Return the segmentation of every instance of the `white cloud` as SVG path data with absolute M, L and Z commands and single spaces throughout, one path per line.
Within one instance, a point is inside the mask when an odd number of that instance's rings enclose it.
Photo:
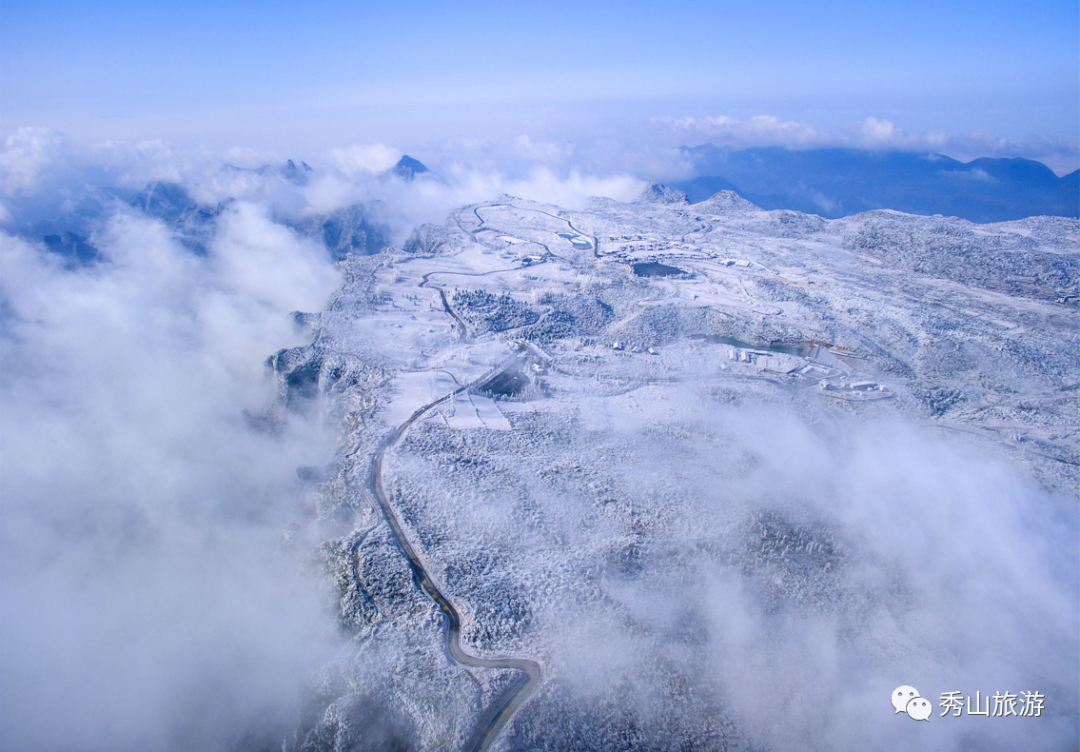
M 654 121 L 661 126 L 665 127 L 686 140 L 706 139 L 719 145 L 742 146 L 755 146 L 778 145 L 793 148 L 804 148 L 821 145 L 828 140 L 828 136 L 807 124 L 781 119 L 771 115 L 763 114 L 741 120 L 727 116 L 673 118 L 661 118 Z
M 327 155 L 329 162 L 344 174 L 351 177 L 366 173 L 377 173 L 392 168 L 401 157 L 403 152 L 383 144 L 373 144 L 371 145 L 354 145 L 344 148 L 333 148 Z
M 299 238 L 290 230 L 271 221 L 265 207 L 245 202 L 231 204 L 220 221 L 221 226 L 210 256 L 217 279 L 230 290 L 273 311 L 283 314 L 293 310 L 321 310 L 328 296 L 340 283 L 340 274 L 325 261 L 325 249 L 313 241 Z
M 941 132 L 922 134 L 909 134 L 888 120 L 868 117 L 852 128 L 849 134 L 840 136 L 841 143 L 868 149 L 886 149 L 938 151 L 948 146 L 948 136 Z
M 227 212 L 206 257 L 193 256 L 158 222 L 120 208 L 91 239 L 106 258 L 92 267 L 68 270 L 41 247 L 7 235 L 0 236 L 0 333 L 0 433 L 3 437 L 0 554 L 4 639 L 0 645 L 0 716 L 5 746 L 26 749 L 224 749 L 254 723 L 291 714 L 298 686 L 326 661 L 335 640 L 319 587 L 302 573 L 303 549 L 291 554 L 280 546 L 281 529 L 291 520 L 309 521 L 297 506 L 296 466 L 328 462 L 334 442 L 318 425 L 290 416 L 279 436 L 257 431 L 244 420 L 243 411 L 262 412 L 277 390 L 265 373 L 265 358 L 279 348 L 304 343 L 289 314 L 295 308 L 320 310 L 341 278 L 316 247 L 269 221 L 264 209 L 242 202 Z
M 516 156 L 525 159 L 543 162 L 560 162 L 570 159 L 574 153 L 574 146 L 570 143 L 557 144 L 553 142 L 535 141 L 527 134 L 522 134 L 513 139 L 513 150 Z
M 34 189 L 48 172 L 55 167 L 68 150 L 67 140 L 59 132 L 46 128 L 24 127 L 19 129 L 5 140 L 4 148 L 0 155 L 0 189 L 6 195 Z
M 637 197 L 646 185 L 645 181 L 624 173 L 595 173 L 572 169 L 563 174 L 548 166 L 531 166 L 516 175 L 495 169 L 480 169 L 458 161 L 440 164 L 437 174 L 408 181 L 397 179 L 385 180 L 366 172 L 348 178 L 336 172 L 318 173 L 308 186 L 301 189 L 309 211 L 324 213 L 354 204 L 376 200 L 380 202 L 383 219 L 390 222 L 400 243 L 418 225 L 424 223 L 442 223 L 450 212 L 465 205 L 494 199 L 506 194 L 571 208 L 583 206 L 594 195 L 629 201 Z

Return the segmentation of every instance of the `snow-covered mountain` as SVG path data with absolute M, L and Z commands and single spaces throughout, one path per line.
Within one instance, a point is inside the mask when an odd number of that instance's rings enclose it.
M 317 480 L 321 515 L 342 531 L 323 548 L 325 567 L 338 584 L 340 624 L 353 635 L 352 651 L 331 667 L 304 706 L 293 749 L 353 748 L 550 750 L 959 748 L 966 744 L 1059 746 L 1077 738 L 1076 579 L 1055 563 L 1077 555 L 1080 222 L 1043 216 L 999 225 L 877 211 L 833 221 L 792 211 L 764 211 L 730 192 L 693 205 L 656 186 L 632 204 L 598 199 L 581 212 L 509 198 L 462 208 L 442 227 L 422 227 L 404 249 L 343 258 L 347 282 L 324 312 L 310 318 L 316 340 L 271 359 L 295 411 L 319 394 L 329 397 L 342 430 L 338 458 Z M 933 742 L 885 701 L 895 684 L 916 683 L 925 694 L 1042 688 L 1058 709 L 1037 721 L 933 718 Z M 538 665 L 538 684 L 513 667 L 481 668 L 447 656 L 443 620 L 456 609 L 463 651 L 479 659 L 510 659 Z
M 17 503 L 5 507 L 4 554 L 18 569 L 19 657 L 19 707 L 48 704 L 58 723 L 42 749 L 65 749 L 87 727 L 102 748 L 150 748 L 163 727 L 176 736 L 160 749 L 287 750 L 713 750 L 1071 748 L 1080 732 L 1078 677 L 1080 516 L 1080 219 L 1043 216 L 996 224 L 878 210 L 835 219 L 788 210 L 765 210 L 731 190 L 692 204 L 681 191 L 651 184 L 634 200 L 593 199 L 575 211 L 507 196 L 454 210 L 444 223 L 391 233 L 386 206 L 357 196 L 429 194 L 438 181 L 372 173 L 369 186 L 327 203 L 315 173 L 295 164 L 266 171 L 213 170 L 192 186 L 162 181 L 52 220 L 45 238 L 3 235 L 0 308 L 5 432 L 30 448 L 2 455 Z M 1041 692 L 1047 707 L 1039 718 L 941 717 L 938 698 L 951 693 Z M 936 705 L 929 725 L 895 713 L 888 694 L 910 684 Z M 8 223 L 25 236 L 46 227 L 13 211 Z M 44 733 L 8 710 L 20 738 L 38 740 Z M 207 725 L 207 704 L 174 701 L 196 693 L 217 709 Z M 79 681 L 53 682 L 58 665 Z

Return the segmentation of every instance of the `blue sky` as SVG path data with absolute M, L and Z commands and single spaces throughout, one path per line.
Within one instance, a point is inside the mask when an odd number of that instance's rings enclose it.
M 1080 14 L 1076 0 L 1038 2 L 713 2 L 477 2 L 462 6 L 424 2 L 324 2 L 308 8 L 294 2 L 32 2 L 5 0 L 0 10 L 0 127 L 47 126 L 85 140 L 162 138 L 177 143 L 297 150 L 347 143 L 392 142 L 408 149 L 468 137 L 493 138 L 528 133 L 541 138 L 570 139 L 661 119 L 772 116 L 832 133 L 870 117 L 888 120 L 910 134 L 979 132 L 1018 143 L 1076 144 L 1080 127 Z

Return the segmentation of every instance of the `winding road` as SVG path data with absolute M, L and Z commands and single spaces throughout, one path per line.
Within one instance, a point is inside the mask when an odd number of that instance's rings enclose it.
M 423 562 L 408 540 L 400 520 L 389 501 L 383 482 L 383 468 L 385 457 L 402 439 L 410 426 L 434 408 L 449 401 L 491 378 L 521 356 L 516 354 L 480 377 L 419 408 L 391 434 L 386 438 L 372 459 L 365 492 L 378 506 L 391 529 L 396 543 L 407 559 L 415 581 L 423 592 L 437 604 L 443 613 L 445 648 L 449 657 L 460 665 L 477 668 L 518 670 L 522 675 L 509 685 L 498 698 L 481 716 L 477 727 L 464 747 L 465 752 L 486 752 L 516 711 L 529 697 L 541 680 L 542 672 L 539 663 L 533 660 L 507 657 L 489 659 L 472 656 L 462 648 L 460 635 L 461 619 L 459 612 L 434 583 Z
M 438 587 L 418 554 L 409 541 L 402 524 L 386 493 L 383 478 L 385 457 L 399 443 L 411 426 L 435 408 L 484 383 L 523 355 L 520 351 L 476 379 L 417 409 L 384 440 L 372 458 L 364 491 L 369 500 L 377 504 L 392 532 L 395 542 L 406 558 L 416 584 L 442 610 L 446 653 L 453 661 L 465 667 L 492 669 L 512 669 L 521 673 L 481 715 L 475 729 L 463 747 L 465 752 L 487 752 L 518 709 L 527 701 L 542 679 L 541 664 L 529 659 L 504 657 L 496 658 L 482 658 L 466 653 L 461 644 L 461 615 Z M 450 305 L 444 290 L 434 285 L 440 296 L 445 311 L 453 320 L 463 342 L 469 338 L 468 327 Z M 564 222 L 579 235 L 591 239 L 594 253 L 599 256 L 597 238 L 583 233 L 572 225 L 568 219 L 534 210 Z M 437 271 L 424 274 L 420 286 L 427 286 L 432 275 L 454 273 Z M 486 224 L 475 206 L 473 211 L 482 225 Z M 545 245 L 548 256 L 560 258 Z M 508 270 L 497 270 L 473 276 L 483 276 Z M 358 585 L 364 594 L 358 575 L 354 570 Z
M 581 236 L 589 239 L 592 243 L 592 250 L 596 258 L 602 258 L 599 249 L 598 237 L 587 234 L 573 225 L 570 220 L 565 217 L 556 215 L 537 209 L 530 209 L 533 211 L 553 218 L 566 223 L 571 230 Z
M 463 341 L 468 338 L 468 331 L 464 322 L 457 313 L 453 310 L 443 289 L 439 287 L 434 287 L 440 297 L 445 312 L 452 318 L 459 333 L 459 338 Z M 431 276 L 440 272 L 428 272 L 422 276 L 422 281 L 418 286 L 422 288 L 427 285 Z

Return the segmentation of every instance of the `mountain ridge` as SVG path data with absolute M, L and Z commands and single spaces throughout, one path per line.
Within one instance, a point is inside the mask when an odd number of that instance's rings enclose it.
M 687 194 L 690 203 L 697 203 L 722 190 L 731 190 L 764 209 L 792 209 L 833 219 L 876 209 L 893 209 L 913 214 L 954 216 L 981 223 L 999 222 L 1040 215 L 1080 217 L 1080 170 L 1060 177 L 1041 162 L 1020 158 L 981 158 L 965 163 L 942 154 L 831 148 L 796 151 L 778 147 L 733 150 L 708 144 L 682 148 L 682 153 L 693 165 L 692 177 L 668 185 Z

